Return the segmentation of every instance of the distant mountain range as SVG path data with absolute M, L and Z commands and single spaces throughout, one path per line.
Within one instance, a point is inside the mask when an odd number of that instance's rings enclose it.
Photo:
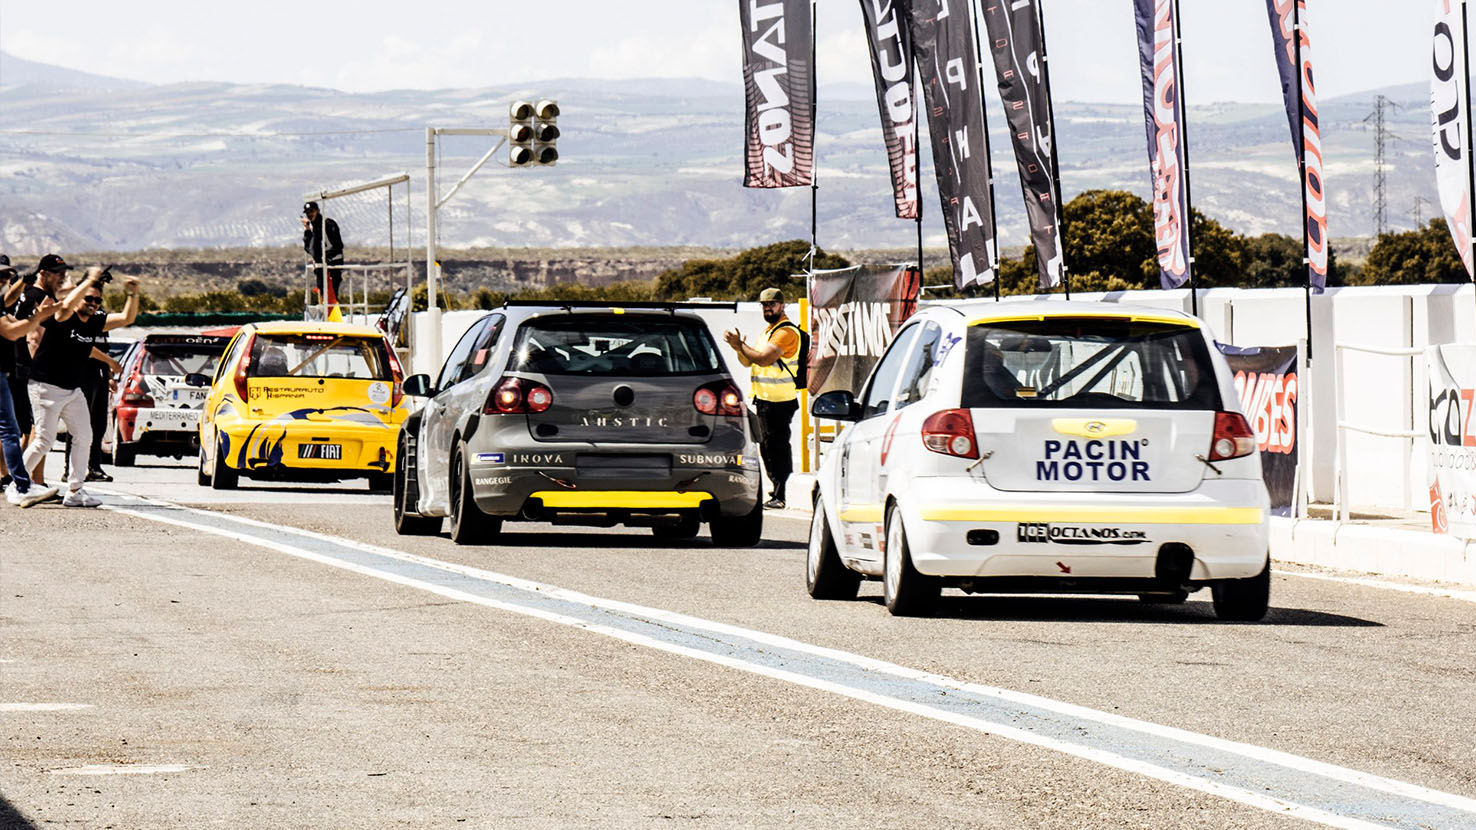
M 742 87 L 701 80 L 562 80 L 515 86 L 360 94 L 297 86 L 190 83 L 155 85 L 98 76 L 0 55 L 0 247 L 11 253 L 288 244 L 300 236 L 299 209 L 304 194 L 403 171 L 413 176 L 409 205 L 402 187 L 394 195 L 394 242 L 404 245 L 407 218 L 418 246 L 424 233 L 425 127 L 504 127 L 508 100 L 552 96 L 561 102 L 561 162 L 554 168 L 511 170 L 488 164 L 441 213 L 441 244 L 458 247 L 698 245 L 731 249 L 810 235 L 808 190 L 763 191 L 741 188 Z M 1327 101 L 1320 106 L 1332 236 L 1369 236 L 1373 223 L 1374 133 L 1364 122 L 1379 92 L 1399 105 L 1386 122 L 1398 139 L 1386 150 L 1389 226 L 1400 230 L 1438 211 L 1430 146 L 1428 88 L 1416 83 Z M 1190 107 L 1191 187 L 1196 207 L 1238 231 L 1298 233 L 1300 199 L 1286 116 L 1279 105 L 1216 104 Z M 915 244 L 915 226 L 893 218 L 879 119 L 869 87 L 845 83 L 819 91 L 819 243 L 830 249 L 907 248 Z M 1065 197 L 1090 188 L 1119 188 L 1149 195 L 1142 111 L 1137 106 L 1064 102 L 1056 106 Z M 1027 233 L 1017 177 L 1001 114 L 990 112 L 1001 247 L 1023 246 Z M 382 194 L 347 198 L 328 207 L 350 244 L 388 245 L 390 208 Z M 444 138 L 443 194 L 490 145 L 480 138 Z M 927 245 L 945 245 L 935 192 L 929 186 L 924 210 Z

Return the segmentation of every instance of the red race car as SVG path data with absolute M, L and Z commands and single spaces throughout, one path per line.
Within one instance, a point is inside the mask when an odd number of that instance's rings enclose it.
M 187 384 L 186 375 L 212 375 L 230 337 L 207 334 L 152 334 L 146 336 L 131 352 L 123 367 L 120 382 L 111 402 L 112 420 L 112 461 L 117 466 L 132 466 L 138 454 L 165 455 L 180 458 L 198 453 L 197 427 L 200 409 L 209 388 Z

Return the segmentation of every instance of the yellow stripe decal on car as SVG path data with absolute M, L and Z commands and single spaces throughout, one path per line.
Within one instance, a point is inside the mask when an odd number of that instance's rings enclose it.
M 1124 524 L 1199 524 L 1254 525 L 1263 522 L 1265 512 L 1259 508 L 1227 507 L 1135 507 L 1113 506 L 1089 507 L 1062 507 L 1039 505 L 1026 505 L 1011 507 L 990 507 L 947 504 L 920 508 L 921 519 L 929 521 L 1034 522 L 1082 522 Z
M 973 326 L 986 326 L 994 323 L 1007 322 L 1036 321 L 1059 318 L 1092 318 L 1164 324 L 1189 328 L 1200 328 L 1198 320 L 1162 314 L 1126 311 L 1122 312 L 1108 311 L 1064 310 L 1040 311 L 1005 314 L 992 314 L 975 319 L 969 324 Z
M 645 491 L 540 491 L 532 493 L 532 497 L 541 499 L 546 508 L 606 508 L 643 509 L 664 508 L 669 509 L 698 507 L 713 497 L 706 492 Z
M 845 522 L 856 522 L 877 523 L 883 520 L 883 505 L 854 505 L 839 511 L 839 518 Z

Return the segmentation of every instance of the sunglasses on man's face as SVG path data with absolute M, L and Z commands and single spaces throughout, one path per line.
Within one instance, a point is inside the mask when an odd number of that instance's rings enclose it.
M 102 302 L 102 297 L 98 296 L 88 296 L 84 298 L 84 302 L 88 304 L 96 304 L 100 305 Z

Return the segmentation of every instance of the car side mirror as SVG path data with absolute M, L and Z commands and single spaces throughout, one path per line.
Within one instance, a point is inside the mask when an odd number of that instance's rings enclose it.
M 421 397 L 428 397 L 434 394 L 429 376 L 425 374 L 417 374 L 409 377 L 402 384 L 403 393 L 410 396 Z
M 187 386 L 196 387 L 208 387 L 212 385 L 211 378 L 207 375 L 199 373 L 190 373 L 185 375 L 184 382 Z
M 811 414 L 816 417 L 844 421 L 856 421 L 860 419 L 860 406 L 850 391 L 834 390 L 823 394 L 815 398 L 811 406 Z

